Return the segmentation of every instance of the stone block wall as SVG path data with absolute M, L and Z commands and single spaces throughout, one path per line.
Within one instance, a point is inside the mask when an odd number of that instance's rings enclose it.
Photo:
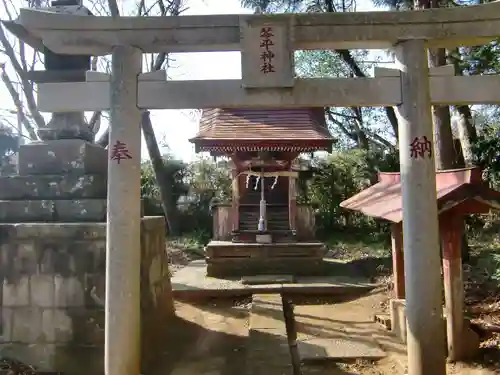
M 106 223 L 24 223 L 20 224 L 0 224 L 0 268 L 3 284 L 1 295 L 0 357 L 12 357 L 43 371 L 60 371 L 66 374 L 102 374 L 104 363 L 104 323 Z M 143 365 L 147 367 L 160 353 L 162 334 L 174 312 L 167 258 L 165 251 L 165 225 L 163 217 L 147 217 L 142 219 L 141 242 L 141 295 Z

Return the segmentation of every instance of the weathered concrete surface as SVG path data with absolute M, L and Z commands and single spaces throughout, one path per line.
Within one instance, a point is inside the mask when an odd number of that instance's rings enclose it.
M 328 49 L 391 48 L 396 42 L 415 38 L 426 41 L 433 46 L 447 47 L 466 45 L 480 45 L 497 37 L 500 26 L 499 3 L 475 6 L 414 11 L 365 12 L 324 14 L 298 14 L 268 15 L 216 15 L 194 16 L 184 19 L 173 17 L 143 17 L 132 19 L 115 19 L 111 17 L 84 17 L 23 8 L 16 23 L 10 22 L 4 23 L 13 33 L 36 49 L 42 42 L 55 53 L 101 55 L 109 54 L 118 39 L 124 45 L 133 45 L 147 53 L 170 52 L 199 52 L 240 50 L 240 22 L 244 20 L 293 23 L 294 49 Z
M 336 296 L 341 300 L 347 300 L 367 293 L 377 286 L 364 279 L 345 276 L 321 277 L 295 277 L 294 283 L 287 283 L 259 284 L 253 285 L 245 284 L 238 278 L 228 279 L 220 279 L 206 276 L 206 264 L 204 260 L 191 262 L 185 267 L 174 274 L 172 278 L 172 284 L 174 297 L 189 300 L 219 296 L 234 296 L 251 295 L 255 293 L 283 293 L 293 295 L 302 295 L 307 293 L 320 294 L 326 294 L 332 297 Z
M 343 304 L 296 306 L 295 313 L 298 341 L 298 349 L 302 360 L 347 359 L 363 358 L 368 359 L 380 359 L 386 355 L 370 333 L 376 332 L 377 327 L 365 309 L 357 308 L 355 301 Z
M 132 46 L 118 45 L 113 48 L 111 66 L 111 100 L 108 157 L 108 190 L 106 288 L 107 292 L 105 338 L 105 375 L 136 375 L 140 370 L 140 330 L 141 308 L 139 304 L 141 297 L 141 291 L 139 286 L 140 274 L 139 266 L 140 256 L 136 250 L 139 244 L 141 205 L 141 113 L 137 106 L 137 78 L 142 70 L 142 52 Z M 116 151 L 121 148 L 117 155 L 125 160 L 116 159 Z
M 0 200 L 46 199 L 44 200 L 57 199 L 81 199 L 96 198 L 105 199 L 107 185 L 106 177 L 102 175 L 88 174 L 69 174 L 65 175 L 41 175 L 19 176 L 12 176 L 0 177 Z
M 314 338 L 304 339 L 298 342 L 298 348 L 300 355 L 301 361 L 326 360 L 338 360 L 361 359 L 377 360 L 384 357 L 385 354 L 382 350 L 371 343 L 366 343 L 351 337 L 346 337 L 344 338 Z
M 292 361 L 287 335 L 281 295 L 279 294 L 254 294 L 252 300 L 252 304 L 250 313 L 249 334 L 247 348 L 247 369 L 246 374 L 250 375 L 271 374 L 280 374 L 284 375 L 293 374 Z
M 68 375 L 101 374 L 103 370 L 105 270 L 106 225 L 102 223 L 73 224 L 40 223 L 36 224 L 0 224 L 0 267 L 3 283 L 1 305 L 1 317 L 0 354 L 18 359 L 46 371 L 61 371 Z M 153 362 L 160 353 L 161 345 L 169 320 L 174 314 L 167 258 L 165 252 L 165 227 L 164 218 L 142 218 L 141 230 L 141 289 L 143 360 L 142 364 L 146 367 Z
M 0 201 L 0 222 L 9 223 L 38 222 L 102 222 L 106 220 L 106 199 L 76 199 L 74 200 L 6 200 Z
M 19 151 L 18 166 L 18 171 L 20 175 L 39 175 L 78 174 L 82 175 L 87 174 L 95 174 L 106 175 L 107 171 L 107 150 L 98 145 L 89 143 L 83 140 L 77 139 L 64 139 L 41 142 L 36 142 L 21 146 Z
M 37 133 L 40 138 L 45 141 L 67 139 L 81 139 L 92 143 L 95 134 L 85 121 L 84 114 L 83 112 L 67 112 L 65 113 L 53 113 L 51 120 L 45 125 L 47 126 L 38 129 Z
M 241 282 L 248 285 L 269 284 L 283 284 L 292 283 L 294 279 L 292 275 L 259 275 L 255 276 L 245 276 L 241 278 Z
M 238 277 L 251 275 L 278 274 L 290 274 L 296 276 L 303 276 L 322 275 L 324 271 L 323 258 L 327 251 L 323 243 L 317 241 L 301 242 L 290 241 L 273 243 L 258 243 L 222 241 L 210 241 L 206 247 L 207 275 L 213 277 Z

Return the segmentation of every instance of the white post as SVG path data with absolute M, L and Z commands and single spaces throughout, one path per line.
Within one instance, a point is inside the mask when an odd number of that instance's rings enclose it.
M 423 40 L 409 40 L 396 45 L 396 59 L 401 71 L 402 93 L 402 103 L 397 109 L 399 120 L 399 140 L 402 192 L 406 299 L 408 367 L 408 375 L 446 375 L 445 343 L 442 298 L 443 285 L 441 275 L 439 236 L 435 170 L 433 146 L 433 128 L 432 124 L 428 64 L 425 44 Z
M 261 179 L 260 183 L 261 187 L 261 196 L 259 208 L 259 214 L 258 231 L 264 232 L 267 228 L 266 227 L 266 203 L 264 190 L 265 186 L 264 174 L 264 170 L 262 167 L 261 172 Z
M 108 194 L 106 274 L 105 327 L 105 375 L 140 375 L 140 369 L 140 197 L 140 158 L 141 136 L 140 123 L 141 113 L 137 106 L 137 96 L 138 76 L 142 69 L 142 52 L 132 47 L 124 46 L 115 46 L 112 53 L 111 94 L 111 114 L 109 137 Z

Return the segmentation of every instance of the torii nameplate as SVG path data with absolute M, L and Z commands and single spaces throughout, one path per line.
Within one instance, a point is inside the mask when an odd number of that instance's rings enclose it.
M 263 16 L 256 18 L 254 16 L 251 18 L 242 18 L 240 25 L 241 38 L 242 78 L 242 85 L 246 88 L 270 88 L 293 87 L 294 83 L 294 71 L 292 41 L 292 32 L 293 28 L 289 21 L 282 19 L 275 19 L 271 16 Z

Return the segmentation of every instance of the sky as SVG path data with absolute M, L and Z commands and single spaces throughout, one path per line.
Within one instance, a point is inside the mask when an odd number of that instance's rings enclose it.
M 168 71 L 168 75 L 173 79 L 190 80 L 215 79 L 241 79 L 241 61 L 239 52 L 211 52 L 209 53 L 196 53 L 174 54 L 171 57 L 173 61 L 172 66 Z M 192 111 L 186 110 L 158 110 L 151 112 L 153 125 L 157 139 L 161 145 L 167 144 L 169 152 L 177 158 L 189 161 L 196 157 L 193 145 L 187 140 L 196 135 L 199 117 L 193 115 Z M 244 14 L 253 13 L 253 10 L 241 8 L 239 0 L 186 0 L 187 10 L 182 14 L 187 15 L 230 14 Z M 0 90 L 1 110 L 11 110 L 15 108 L 7 89 L 1 85 Z M 357 7 L 358 11 L 374 10 L 372 6 L 371 0 L 357 0 Z M 143 139 L 141 157 L 148 160 L 147 150 Z M 102 124 L 100 133 L 105 129 L 106 124 Z M 167 151 L 166 147 L 161 151 Z M 128 3 L 128 0 L 121 3 Z

